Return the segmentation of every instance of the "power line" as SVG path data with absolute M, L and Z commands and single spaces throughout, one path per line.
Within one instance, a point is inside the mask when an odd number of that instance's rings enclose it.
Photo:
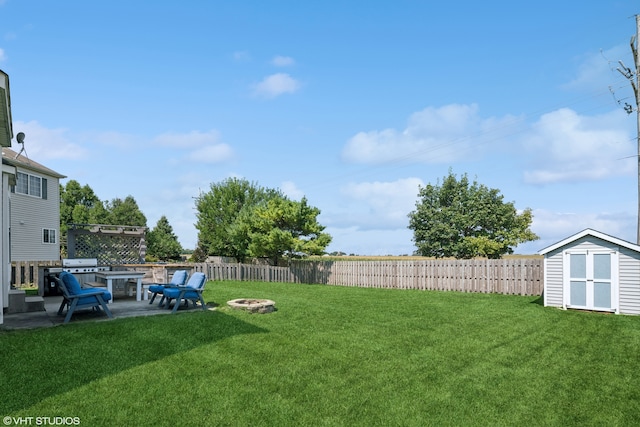
M 625 65 L 622 61 L 618 61 L 620 67 L 615 68 L 629 81 L 634 94 L 636 107 L 637 131 L 637 145 L 638 191 L 637 198 L 638 202 L 637 229 L 637 243 L 640 244 L 640 95 L 638 89 L 640 85 L 640 59 L 638 55 L 638 40 L 640 36 L 640 15 L 635 15 L 636 25 L 636 34 L 631 37 L 630 43 L 630 47 L 633 55 L 635 71 Z M 629 114 L 633 113 L 633 108 L 630 104 L 625 103 L 624 110 Z

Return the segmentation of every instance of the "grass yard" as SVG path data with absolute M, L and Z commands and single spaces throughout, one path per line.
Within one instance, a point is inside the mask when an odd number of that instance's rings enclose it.
M 566 311 L 542 307 L 538 298 L 533 297 L 243 282 L 209 282 L 204 299 L 220 304 L 218 311 L 195 311 L 174 315 L 78 323 L 43 330 L 0 332 L 0 415 L 18 417 L 58 416 L 79 417 L 82 426 L 105 425 L 323 426 L 526 425 L 627 426 L 640 424 L 640 317 Z M 276 313 L 252 314 L 227 308 L 224 302 L 238 298 L 267 298 L 276 301 Z

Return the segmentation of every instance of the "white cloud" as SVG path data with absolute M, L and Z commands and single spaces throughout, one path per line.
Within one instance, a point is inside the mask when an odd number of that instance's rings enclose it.
M 154 143 L 156 143 L 163 146 L 177 148 L 184 148 L 199 147 L 205 145 L 216 144 L 219 142 L 220 136 L 219 132 L 215 130 L 211 130 L 207 132 L 192 131 L 184 134 L 174 133 L 164 133 L 154 138 Z
M 7 57 L 4 50 L 1 47 L 0 50 L 0 62 L 3 62 L 7 60 Z
M 632 174 L 636 159 L 622 159 L 635 154 L 635 144 L 627 130 L 629 121 L 624 112 L 618 110 L 598 116 L 581 116 L 569 109 L 561 109 L 542 116 L 538 122 L 533 125 L 530 134 L 522 139 L 530 169 L 525 172 L 525 180 L 530 183 L 547 183 L 561 181 L 592 180 L 616 175 Z
M 106 131 L 98 133 L 92 132 L 83 136 L 84 139 L 103 145 L 110 147 L 114 147 L 126 151 L 134 151 L 141 143 L 141 138 L 135 135 L 122 133 L 114 131 Z
M 403 211 L 407 211 L 407 208 L 413 208 L 414 202 L 417 195 L 419 186 L 425 185 L 420 178 L 407 178 L 398 180 L 391 182 L 377 182 L 351 183 L 342 188 L 341 192 L 345 195 L 356 200 L 365 202 L 377 209 L 391 211 L 398 208 Z
M 507 126 L 518 124 L 520 120 L 513 117 L 483 119 L 479 117 L 477 104 L 469 105 L 452 104 L 439 108 L 429 107 L 410 116 L 407 126 L 404 130 L 388 129 L 377 131 L 361 132 L 350 138 L 341 154 L 346 161 L 364 163 L 382 163 L 398 161 L 414 161 L 430 163 L 445 163 L 472 157 L 478 155 L 480 145 L 500 139 L 507 130 Z
M 633 173 L 635 169 L 635 159 L 630 157 L 636 154 L 635 139 L 630 135 L 634 122 L 620 109 L 598 116 L 584 116 L 566 108 L 551 112 L 542 116 L 532 125 L 527 127 L 521 118 L 511 116 L 484 119 L 479 116 L 477 105 L 452 105 L 439 108 L 427 108 L 411 115 L 404 130 L 389 129 L 358 133 L 348 141 L 342 152 L 343 159 L 350 162 L 373 163 L 407 162 L 448 163 L 465 160 L 478 159 L 485 153 L 501 154 L 505 152 L 522 153 L 517 159 L 527 166 L 523 176 L 527 183 L 548 183 L 561 181 L 590 180 Z
M 192 149 L 192 151 L 185 153 L 185 157 L 191 161 L 203 163 L 219 163 L 228 160 L 233 157 L 233 149 L 227 144 L 220 142 L 220 133 L 214 129 L 207 132 L 192 131 L 184 134 L 174 133 L 167 133 L 159 135 L 154 138 L 153 142 L 158 145 L 179 149 Z
M 289 74 L 283 73 L 277 73 L 266 77 L 259 83 L 254 86 L 254 94 L 258 96 L 269 98 L 273 98 L 286 93 L 295 93 L 300 89 L 301 85 L 298 81 L 292 78 Z
M 23 122 L 21 121 L 13 121 L 14 134 L 21 132 L 25 133 L 25 140 L 24 146 L 28 156 L 40 163 L 45 163 L 49 159 L 82 159 L 87 158 L 88 152 L 85 148 L 74 142 L 68 134 L 68 130 L 63 128 L 55 129 L 49 129 L 42 126 L 36 121 Z M 14 141 L 11 148 L 15 151 L 19 151 L 22 147 Z
M 241 62 L 245 62 L 250 61 L 251 58 L 249 53 L 245 51 L 237 51 L 233 53 L 233 59 L 236 61 Z
M 295 183 L 291 181 L 286 181 L 281 184 L 281 191 L 288 197 L 293 200 L 301 200 L 304 196 L 304 192 L 296 187 Z
M 415 203 L 418 196 L 419 186 L 424 185 L 423 181 L 418 178 L 407 178 L 389 182 L 373 182 L 351 183 L 341 188 L 340 192 L 345 201 L 341 205 L 341 211 L 327 212 L 326 219 L 327 223 L 337 227 L 344 227 L 355 226 L 361 229 L 394 229 L 406 227 L 408 223 L 407 214 L 415 209 Z
M 193 151 L 186 156 L 191 161 L 203 163 L 219 163 L 231 159 L 233 156 L 233 152 L 230 146 L 226 144 L 217 144 L 213 145 L 208 145 Z
M 278 55 L 273 58 L 271 62 L 274 66 L 280 67 L 284 67 L 291 66 L 295 64 L 295 60 L 293 58 L 285 56 L 280 56 Z

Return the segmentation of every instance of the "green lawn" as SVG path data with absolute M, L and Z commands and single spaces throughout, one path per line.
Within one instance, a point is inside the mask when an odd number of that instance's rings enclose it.
M 640 424 L 640 317 L 566 311 L 542 307 L 538 298 L 534 297 L 240 282 L 209 282 L 205 299 L 220 304 L 218 311 L 191 310 L 182 314 L 97 322 L 81 322 L 42 330 L 0 332 L 0 416 L 53 416 L 79 417 L 82 426 L 105 425 L 323 426 L 524 425 L 614 425 L 627 426 Z M 278 311 L 268 314 L 250 314 L 225 307 L 227 300 L 250 297 L 274 299 Z

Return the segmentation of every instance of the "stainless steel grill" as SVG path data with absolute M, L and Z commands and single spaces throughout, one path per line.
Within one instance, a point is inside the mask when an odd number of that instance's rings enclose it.
M 108 271 L 112 269 L 108 266 L 97 266 L 97 258 L 71 258 L 67 259 L 62 259 L 62 267 L 50 267 L 44 271 L 45 277 L 45 288 L 43 291 L 44 295 L 51 294 L 59 294 L 59 290 L 55 289 L 55 281 L 50 277 L 55 276 L 64 271 L 74 274 L 80 283 L 84 284 L 88 282 L 92 282 L 96 280 L 95 273 L 101 271 Z
M 63 271 L 74 273 L 94 273 L 100 271 L 109 271 L 111 268 L 108 266 L 97 266 L 97 258 L 79 258 L 75 259 L 62 259 L 62 267 L 52 267 L 48 269 L 48 272 L 57 274 Z
M 66 271 L 72 273 L 94 273 L 98 271 L 107 271 L 111 268 L 103 266 L 97 266 L 97 258 L 77 258 L 73 259 L 62 259 L 62 271 Z

